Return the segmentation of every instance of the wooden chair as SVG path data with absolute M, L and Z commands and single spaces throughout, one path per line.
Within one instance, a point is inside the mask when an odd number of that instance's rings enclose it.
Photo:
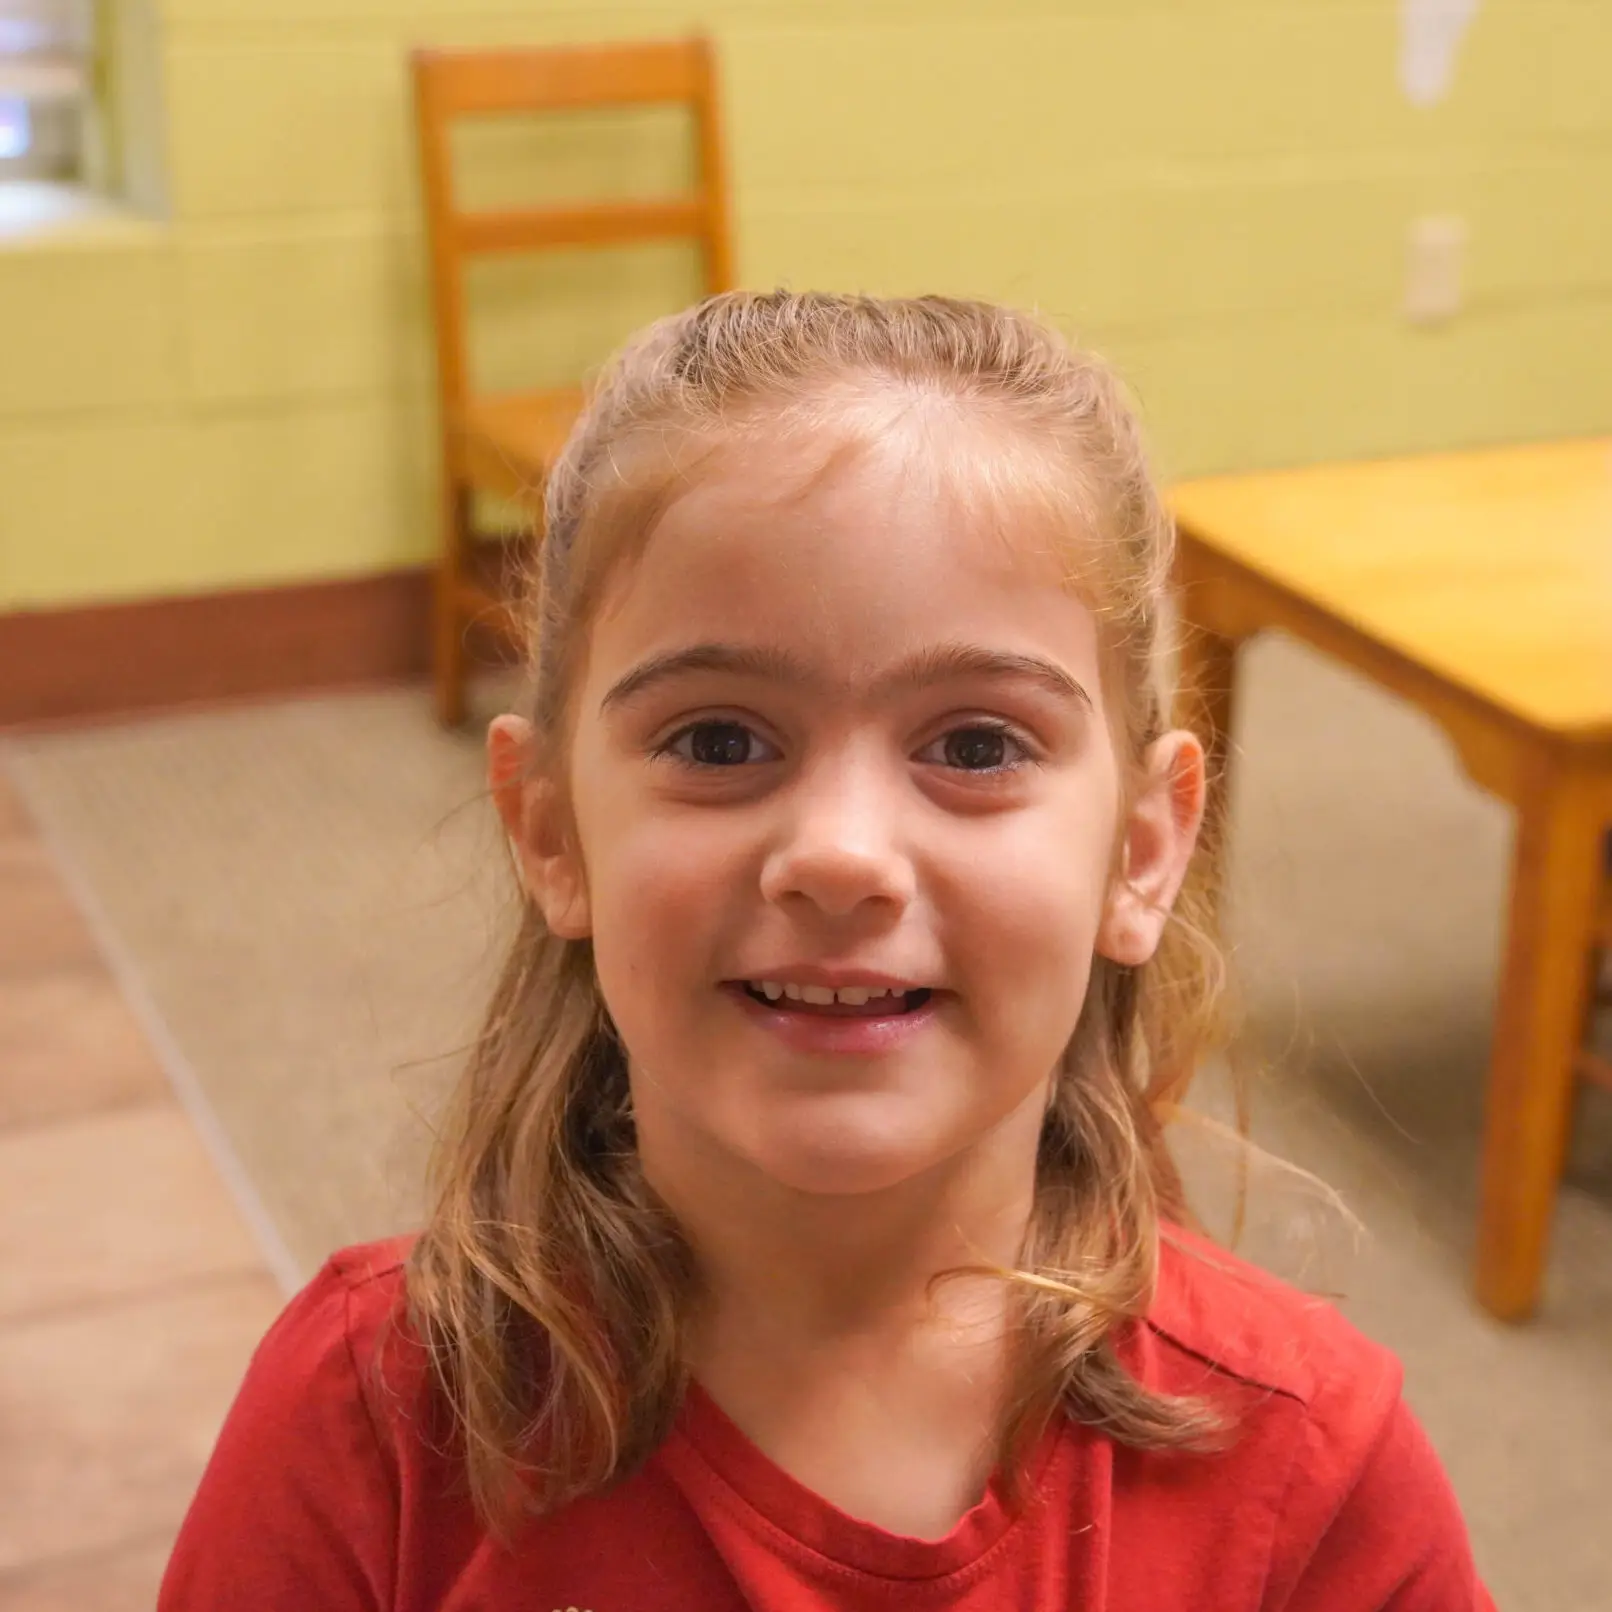
M 472 622 L 485 622 L 505 637 L 514 632 L 514 614 L 497 589 L 479 576 L 473 509 L 477 490 L 522 503 L 540 519 L 542 485 L 582 406 L 581 389 L 478 395 L 468 373 L 464 266 L 472 256 L 622 245 L 682 238 L 699 243 L 707 292 L 727 289 L 733 278 L 716 79 L 711 48 L 702 38 L 662 43 L 460 52 L 421 50 L 412 59 L 436 333 L 443 469 L 441 546 L 434 579 L 434 673 L 438 714 L 450 726 L 464 719 L 466 634 Z M 457 208 L 449 150 L 449 125 L 462 116 L 546 112 L 681 103 L 692 111 L 697 149 L 697 189 L 683 195 L 466 212 Z

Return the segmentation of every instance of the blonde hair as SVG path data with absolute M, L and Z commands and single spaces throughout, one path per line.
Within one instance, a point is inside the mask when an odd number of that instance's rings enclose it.
M 590 944 L 552 936 L 530 901 L 447 1117 L 435 1161 L 435 1207 L 410 1259 L 410 1313 L 455 1417 L 472 1497 L 494 1527 L 600 1489 L 639 1465 L 670 1430 L 686 1387 L 683 1336 L 697 1281 L 691 1249 L 638 1170 L 626 1064 L 596 982 Z M 561 767 L 579 658 L 602 586 L 689 473 L 684 445 L 718 446 L 745 422 L 828 407 L 848 386 L 926 395 L 1007 433 L 1053 471 L 1103 634 L 1116 744 L 1131 776 L 1170 712 L 1167 588 L 1173 538 L 1129 405 L 1111 371 L 1032 317 L 970 301 L 744 292 L 721 295 L 647 329 L 605 372 L 551 476 L 529 612 L 536 767 Z M 1160 1222 L 1187 1214 L 1162 1128 L 1215 1035 L 1221 968 L 1200 880 L 1190 875 L 1155 957 L 1137 968 L 1097 958 L 1079 1023 L 1056 1074 L 1040 1141 L 1033 1215 L 1020 1270 L 1006 1273 L 1024 1313 L 1000 1451 L 1007 1470 L 1060 1408 L 1132 1447 L 1201 1446 L 1221 1425 L 1212 1406 L 1155 1395 L 1126 1372 L 1117 1349 L 1126 1327 L 1144 1315 L 1156 1281 Z

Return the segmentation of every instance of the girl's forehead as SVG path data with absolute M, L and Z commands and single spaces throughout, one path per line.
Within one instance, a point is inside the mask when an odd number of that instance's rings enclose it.
M 1023 495 L 1021 480 L 981 476 L 961 459 L 860 438 L 748 438 L 718 444 L 665 504 L 639 552 L 615 577 L 594 620 L 588 659 L 593 677 L 615 676 L 626 663 L 682 655 L 695 646 L 715 665 L 738 649 L 772 648 L 831 684 L 852 687 L 887 665 L 958 648 L 1067 662 L 1089 686 L 1097 632 L 1089 600 L 1072 581 L 1068 545 L 1054 523 L 1062 504 Z
M 745 557 L 804 563 L 812 550 L 835 543 L 875 558 L 881 547 L 898 547 L 907 564 L 1005 568 L 1084 593 L 1095 583 L 1098 542 L 1087 507 L 1085 478 L 1055 449 L 947 400 L 943 406 L 851 410 L 844 414 L 787 415 L 754 421 L 701 447 L 667 489 L 639 548 L 639 558 L 670 564 L 715 541 L 735 563 Z

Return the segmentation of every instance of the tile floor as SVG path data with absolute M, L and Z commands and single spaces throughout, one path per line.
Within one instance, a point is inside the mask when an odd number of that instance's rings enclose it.
M 169 1084 L 26 810 L 0 773 L 0 1612 L 150 1612 L 170 1544 L 250 1353 L 284 1300 L 258 1248 Z

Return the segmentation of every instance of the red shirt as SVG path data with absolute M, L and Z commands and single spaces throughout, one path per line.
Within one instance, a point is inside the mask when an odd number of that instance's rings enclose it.
M 441 1439 L 429 1431 L 431 1390 L 417 1349 L 396 1326 L 407 1243 L 376 1244 L 339 1253 L 283 1313 L 257 1352 L 179 1537 L 159 1599 L 159 1612 L 556 1612 L 774 1612 L 1062 1612 L 1491 1612 L 1447 1478 L 1401 1398 L 1398 1364 L 1321 1302 L 1302 1297 L 1216 1249 L 1171 1232 L 1153 1308 L 1123 1349 L 1128 1366 L 1152 1389 L 1213 1396 L 1233 1413 L 1239 1431 L 1229 1449 L 1212 1455 L 1131 1452 L 1064 1418 L 1051 1427 L 1033 1458 L 1033 1502 L 1015 1515 L 994 1487 L 944 1540 L 900 1538 L 842 1513 L 777 1468 L 696 1387 L 670 1436 L 636 1476 L 526 1526 L 507 1549 L 483 1533 Z

